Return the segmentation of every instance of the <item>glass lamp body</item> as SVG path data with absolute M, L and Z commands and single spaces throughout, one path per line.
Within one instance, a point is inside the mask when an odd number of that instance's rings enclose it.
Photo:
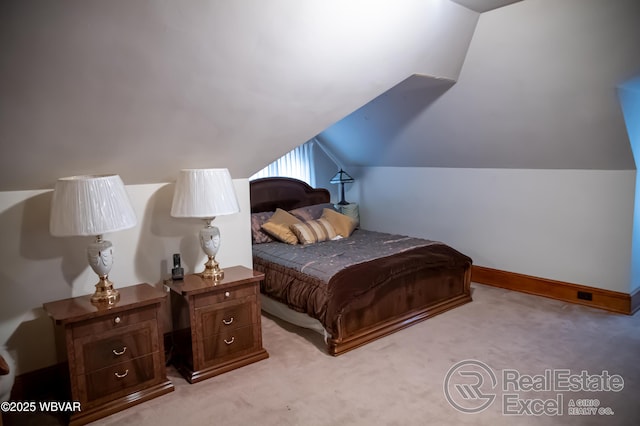
M 220 233 L 218 228 L 214 226 L 209 225 L 201 230 L 199 234 L 201 246 L 206 255 L 215 257 L 218 251 L 220 244 Z
M 216 283 L 220 281 L 224 278 L 224 272 L 220 267 L 218 263 L 215 259 L 215 255 L 217 254 L 220 244 L 220 233 L 218 228 L 211 225 L 211 219 L 206 219 L 207 224 L 204 228 L 200 230 L 199 235 L 201 246 L 203 250 L 208 257 L 204 270 L 201 274 L 202 278 L 212 280 Z
M 113 246 L 110 241 L 102 240 L 98 240 L 88 245 L 87 256 L 89 264 L 95 273 L 99 276 L 105 276 L 109 274 L 113 264 Z
M 96 240 L 88 246 L 87 251 L 88 262 L 93 270 L 99 276 L 99 282 L 95 285 L 96 290 L 91 297 L 91 302 L 96 305 L 103 306 L 111 306 L 118 302 L 120 298 L 120 294 L 114 287 L 112 282 L 107 278 L 113 264 L 113 244 L 109 241 L 103 240 L 99 235 Z

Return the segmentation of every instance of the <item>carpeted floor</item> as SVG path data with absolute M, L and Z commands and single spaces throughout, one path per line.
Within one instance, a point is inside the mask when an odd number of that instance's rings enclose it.
M 171 368 L 169 374 L 176 387 L 174 392 L 97 421 L 95 425 L 133 426 L 148 425 L 420 425 L 428 424 L 451 425 L 551 424 L 556 425 L 640 425 L 640 314 L 626 316 L 486 286 L 473 284 L 473 302 L 386 337 L 338 357 L 325 355 L 320 335 L 263 316 L 263 341 L 271 358 L 190 386 Z M 567 390 L 524 390 L 504 389 L 503 373 L 537 376 L 538 386 L 546 370 L 568 369 L 574 375 L 583 374 L 584 383 L 603 383 L 602 375 L 620 375 L 623 384 L 607 382 L 605 386 L 622 388 L 617 391 L 599 390 L 574 392 Z M 482 395 L 462 400 L 456 383 L 476 383 L 475 376 L 465 379 L 459 374 L 466 366 L 450 374 L 449 390 L 453 403 L 462 408 L 478 408 L 484 396 L 495 394 L 495 400 L 484 411 L 466 414 L 455 409 L 445 396 L 444 380 L 449 370 L 461 360 L 477 360 L 487 365 L 483 373 Z M 505 415 L 504 411 L 536 411 L 547 407 L 542 415 Z M 596 414 L 576 414 L 571 405 L 582 408 L 596 408 Z M 496 374 L 497 386 L 491 386 L 487 368 Z M 527 386 L 526 377 L 519 384 Z

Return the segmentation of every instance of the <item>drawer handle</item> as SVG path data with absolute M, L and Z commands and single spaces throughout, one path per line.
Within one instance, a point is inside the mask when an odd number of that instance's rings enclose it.
M 228 345 L 232 344 L 233 342 L 234 344 L 235 338 L 233 335 L 232 338 L 230 341 L 227 341 L 225 338 L 224 342 Z
M 231 317 L 228 321 L 224 319 L 222 321 L 225 325 L 229 325 L 233 323 L 234 319 L 234 317 Z
M 119 379 L 126 377 L 128 374 L 129 370 L 127 368 L 124 373 L 120 374 L 118 372 L 114 372 L 114 375 Z
M 115 324 L 119 324 L 121 322 L 121 318 L 118 316 L 114 318 L 114 322 Z
M 121 351 L 118 351 L 114 349 L 112 351 L 114 355 L 119 356 L 123 355 L 126 352 L 127 348 L 125 345 Z
M 230 297 L 230 291 L 229 293 L 228 291 L 224 293 L 225 298 L 226 297 Z

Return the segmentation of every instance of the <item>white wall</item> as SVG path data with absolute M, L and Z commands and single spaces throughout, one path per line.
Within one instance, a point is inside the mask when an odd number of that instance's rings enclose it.
M 393 168 L 364 168 L 359 171 L 359 194 L 361 223 L 364 228 L 412 235 L 443 241 L 471 257 L 476 265 L 627 293 L 630 289 L 631 248 L 636 171 L 535 170 L 500 169 Z
M 49 235 L 48 224 L 52 190 L 32 191 L 0 192 L 0 283 L 0 344 L 5 343 L 17 360 L 17 373 L 19 374 L 57 363 L 52 323 L 43 310 L 41 305 L 46 302 L 93 293 L 97 277 L 89 267 L 86 258 L 86 247 L 91 238 L 79 237 L 58 238 Z M 170 212 L 174 183 L 129 185 L 127 189 L 138 218 L 138 226 L 129 230 L 105 235 L 114 245 L 114 265 L 109 277 L 118 288 L 147 281 L 161 289 L 162 280 L 170 276 L 173 253 L 181 253 L 185 272 L 201 271 L 206 258 L 199 245 L 197 234 L 203 223 L 199 220 L 172 218 Z M 221 248 L 216 258 L 223 268 L 236 265 L 251 267 L 249 187 L 247 179 L 236 179 L 234 182 L 241 210 L 238 214 L 218 217 L 215 221 L 221 232 Z

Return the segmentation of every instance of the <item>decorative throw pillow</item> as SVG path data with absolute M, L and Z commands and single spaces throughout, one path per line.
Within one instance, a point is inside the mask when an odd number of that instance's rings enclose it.
M 296 235 L 292 231 L 289 225 L 278 223 L 271 222 L 267 222 L 262 225 L 262 229 L 275 239 L 282 242 L 293 245 L 298 244 L 298 240 Z
M 356 227 L 357 225 L 356 221 L 348 216 L 341 214 L 332 209 L 324 209 L 321 218 L 325 219 L 331 223 L 335 230 L 337 234 L 343 237 L 349 237 Z
M 277 240 L 290 244 L 298 244 L 298 238 L 289 227 L 302 222 L 299 219 L 284 210 L 277 208 L 271 218 L 261 226 L 262 229 Z
M 251 222 L 252 244 L 258 244 L 267 243 L 275 240 L 268 234 L 262 231 L 261 227 L 265 222 L 273 216 L 274 212 L 262 212 L 258 213 L 251 213 Z
M 326 219 L 322 219 L 313 220 L 291 225 L 291 229 L 302 244 L 310 244 L 330 240 L 336 237 L 337 235 L 336 231 L 330 222 Z
M 322 203 L 309 206 L 302 207 L 291 210 L 288 212 L 295 216 L 299 219 L 303 221 L 307 221 L 316 220 L 320 218 L 325 208 L 334 209 L 333 204 L 329 203 Z

